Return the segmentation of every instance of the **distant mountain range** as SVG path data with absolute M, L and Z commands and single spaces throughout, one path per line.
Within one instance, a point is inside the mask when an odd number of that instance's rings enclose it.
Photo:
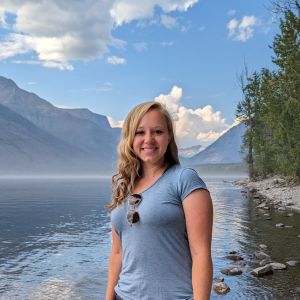
M 92 112 L 87 109 L 65 109 L 56 107 L 47 101 L 34 94 L 21 89 L 11 80 L 0 76 L 0 174 L 43 173 L 104 173 L 111 174 L 112 170 L 116 168 L 117 160 L 117 154 L 116 149 L 120 134 L 120 128 L 111 128 L 106 116 L 100 115 Z M 241 162 L 242 158 L 239 152 L 244 125 L 239 125 L 232 128 L 206 149 L 202 151 L 201 145 L 180 150 L 182 164 L 189 165 L 207 163 L 224 163 Z
M 244 155 L 241 154 L 241 146 L 243 138 L 245 131 L 245 124 L 241 123 L 231 128 L 226 132 L 219 138 L 214 142 L 202 151 L 196 154 L 190 158 L 183 161 L 186 164 L 192 165 L 207 164 L 242 163 Z
M 56 107 L 32 93 L 22 90 L 11 80 L 0 76 L 0 124 L 1 134 L 0 153 L 1 173 L 14 173 L 19 170 L 37 172 L 111 172 L 117 157 L 115 150 L 119 139 L 120 129 L 116 128 L 111 128 L 106 117 L 92 112 L 86 109 L 64 109 Z

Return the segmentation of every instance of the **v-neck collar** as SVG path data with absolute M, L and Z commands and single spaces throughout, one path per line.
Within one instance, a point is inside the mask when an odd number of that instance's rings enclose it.
M 174 165 L 170 166 L 167 166 L 163 173 L 156 179 L 158 180 L 156 180 L 145 189 L 141 192 L 137 193 L 139 194 L 143 194 L 144 193 L 154 186 L 163 178 L 167 171 L 173 167 Z

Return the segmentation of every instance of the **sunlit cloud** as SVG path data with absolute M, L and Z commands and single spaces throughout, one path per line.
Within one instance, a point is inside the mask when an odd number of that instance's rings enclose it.
M 46 1 L 22 0 L 15 0 L 11 1 L 1 1 L 0 14 L 0 27 L 5 28 L 9 31 L 0 42 L 0 60 L 20 55 L 31 54 L 30 65 L 34 61 L 40 61 L 41 66 L 66 70 L 74 70 L 73 61 L 88 61 L 102 58 L 109 53 L 111 47 L 125 48 L 127 42 L 116 39 L 111 35 L 114 28 L 134 20 L 139 21 L 155 19 L 155 8 L 159 7 L 164 16 L 163 18 L 164 26 L 174 27 L 175 21 L 166 14 L 174 11 L 185 12 L 199 0 L 155 0 L 144 1 L 142 6 L 138 0 L 85 0 L 63 1 L 58 0 Z M 6 18 L 10 13 L 14 18 Z

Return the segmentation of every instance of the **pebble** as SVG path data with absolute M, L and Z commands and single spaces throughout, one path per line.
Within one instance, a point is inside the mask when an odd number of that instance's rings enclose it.
M 264 244 L 260 244 L 259 247 L 261 249 L 265 250 L 267 247 L 268 246 Z
M 289 213 L 285 216 L 287 217 L 291 217 L 294 216 L 294 213 Z
M 295 266 L 300 262 L 296 261 L 292 261 L 294 260 L 290 261 L 285 262 L 290 266 L 294 267 Z
M 279 207 L 278 210 L 280 212 L 285 212 L 286 210 L 286 208 L 284 207 Z
M 227 255 L 226 258 L 231 260 L 236 261 L 243 260 L 243 258 L 241 256 L 237 255 Z
M 277 228 L 282 228 L 286 226 L 282 223 L 279 223 L 275 225 Z
M 260 260 L 267 259 L 271 259 L 270 256 L 262 251 L 255 251 L 254 254 L 256 258 Z

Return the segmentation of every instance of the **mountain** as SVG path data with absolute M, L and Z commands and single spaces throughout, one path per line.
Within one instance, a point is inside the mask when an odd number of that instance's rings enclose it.
M 243 157 L 240 152 L 244 133 L 245 133 L 245 126 L 242 122 L 230 129 L 226 132 L 213 143 L 204 150 L 199 153 L 188 159 L 181 159 L 182 163 L 191 165 L 225 163 L 243 163 Z
M 75 159 L 81 159 L 85 156 L 83 152 L 60 140 L 39 128 L 29 121 L 6 107 L 0 104 L 0 151 L 1 173 L 10 173 L 16 170 L 28 169 L 28 168 L 36 170 L 50 167 L 53 171 L 56 170 L 55 165 L 61 166 L 63 164 L 67 167 L 65 162 L 76 163 Z M 70 153 L 72 153 L 73 161 L 70 157 Z
M 87 109 L 64 109 L 53 106 L 52 104 L 34 94 L 21 89 L 11 80 L 0 76 L 0 102 L 2 110 L 2 116 L 6 115 L 10 116 L 10 122 L 3 117 L 2 123 L 3 139 L 2 144 L 8 144 L 13 135 L 12 128 L 24 128 L 18 136 L 18 140 L 23 137 L 23 146 L 26 150 L 28 155 L 32 150 L 31 160 L 35 162 L 35 158 L 42 157 L 48 152 L 53 153 L 53 156 L 64 158 L 57 171 L 64 170 L 75 162 L 73 170 L 82 171 L 100 171 L 112 169 L 117 156 L 116 151 L 116 147 L 120 133 L 120 129 L 111 128 L 106 117 L 93 113 Z M 30 135 L 29 128 L 31 128 L 31 140 L 40 141 L 40 147 L 35 148 L 33 144 L 31 148 L 24 143 L 30 141 Z M 22 147 L 18 147 L 19 151 L 14 153 L 15 159 L 23 157 Z M 4 160 L 2 156 L 0 163 Z M 4 153 L 4 146 L 2 150 Z
M 179 148 L 178 150 L 179 156 L 185 158 L 189 158 L 195 155 L 204 149 L 203 148 L 201 145 L 196 145 L 194 146 L 183 148 Z

